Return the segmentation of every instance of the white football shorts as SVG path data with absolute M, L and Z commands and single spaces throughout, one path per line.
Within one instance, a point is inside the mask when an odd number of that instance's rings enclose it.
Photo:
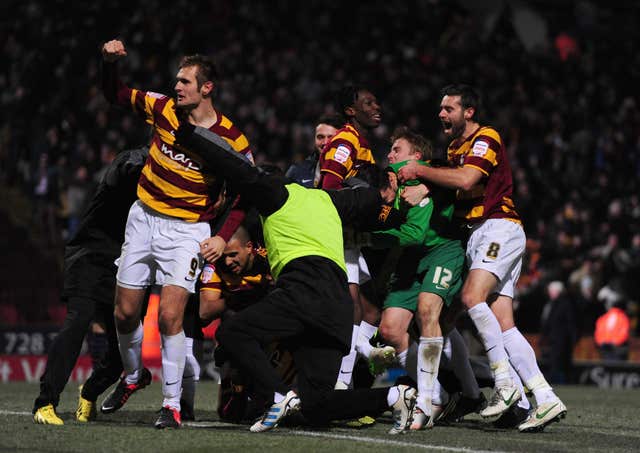
M 209 237 L 211 232 L 209 222 L 189 222 L 161 214 L 145 206 L 139 199 L 130 208 L 125 231 L 125 239 L 122 246 L 117 275 L 117 284 L 125 288 L 138 289 L 154 284 L 161 285 L 174 285 L 182 287 L 193 293 L 202 267 L 202 261 L 199 255 L 201 241 Z
M 345 249 L 344 253 L 347 271 L 348 283 L 352 283 L 361 285 L 372 279 L 366 262 L 360 250 L 358 249 L 350 249 Z
M 466 256 L 470 269 L 484 269 L 495 275 L 499 281 L 494 293 L 514 298 L 515 287 L 520 275 L 526 242 L 526 237 L 522 226 L 515 222 L 504 219 L 489 219 L 474 227 L 468 242 L 466 250 Z

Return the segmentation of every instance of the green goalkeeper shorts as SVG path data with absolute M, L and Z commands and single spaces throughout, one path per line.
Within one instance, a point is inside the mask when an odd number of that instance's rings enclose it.
M 406 253 L 402 255 L 390 283 L 389 292 L 382 308 L 395 307 L 404 308 L 415 313 L 417 309 L 418 295 L 422 292 L 437 294 L 442 298 L 445 306 L 449 307 L 462 286 L 465 260 L 465 253 L 459 241 L 450 241 L 430 249 L 422 249 L 421 257 L 417 256 L 418 249 L 406 249 Z

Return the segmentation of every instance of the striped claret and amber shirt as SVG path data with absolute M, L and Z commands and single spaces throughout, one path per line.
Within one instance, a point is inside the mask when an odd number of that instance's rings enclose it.
M 261 300 L 272 287 L 272 279 L 268 271 L 269 268 L 266 256 L 261 254 L 261 250 L 255 250 L 253 271 L 248 275 L 235 275 L 228 272 L 224 272 L 224 265 L 206 263 L 200 277 L 200 291 L 212 291 L 221 293 L 221 297 L 225 300 L 227 307 L 235 311 L 239 311 Z
M 216 215 L 220 184 L 214 184 L 210 175 L 204 176 L 200 163 L 175 144 L 175 132 L 179 126 L 179 122 L 174 99 L 161 94 L 129 88 L 120 82 L 114 74 L 107 74 L 113 76 L 110 84 L 108 79 L 105 85 L 105 93 L 109 99 L 121 105 L 129 107 L 154 128 L 148 157 L 139 180 L 137 191 L 138 198 L 147 206 L 162 214 L 190 222 L 211 221 Z M 243 154 L 252 160 L 251 150 L 247 138 L 227 117 L 216 111 L 217 121 L 210 129 L 228 142 L 234 150 Z
M 375 159 L 367 141 L 352 125 L 348 124 L 337 132 L 331 140 L 321 154 L 319 162 L 320 176 L 320 180 L 318 186 L 322 188 L 338 188 L 336 187 L 328 187 L 322 183 L 325 173 L 330 173 L 338 177 L 340 181 L 356 175 L 358 168 L 365 163 L 375 163 Z
M 504 218 L 521 224 L 520 216 L 516 212 L 512 197 L 513 187 L 512 174 L 505 147 L 499 134 L 496 130 L 490 127 L 480 127 L 465 140 L 454 140 L 448 147 L 448 161 L 455 166 L 470 166 L 480 171 L 484 175 L 476 186 L 467 191 L 458 190 L 454 216 L 461 222 L 471 224 L 480 222 L 489 219 Z

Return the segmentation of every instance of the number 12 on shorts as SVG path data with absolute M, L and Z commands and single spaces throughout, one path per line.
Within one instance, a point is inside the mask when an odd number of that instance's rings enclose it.
M 436 266 L 434 276 L 432 282 L 438 286 L 443 288 L 448 288 L 451 280 L 453 276 L 452 271 L 448 269 L 441 266 Z

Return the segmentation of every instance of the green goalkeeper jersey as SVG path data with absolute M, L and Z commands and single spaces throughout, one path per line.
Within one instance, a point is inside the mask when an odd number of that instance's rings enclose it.
M 374 247 L 387 248 L 397 246 L 403 247 L 420 246 L 431 248 L 453 240 L 451 221 L 454 209 L 455 192 L 438 187 L 430 188 L 430 193 L 417 206 L 411 206 L 404 202 L 400 196 L 405 186 L 411 186 L 421 184 L 416 180 L 411 180 L 398 187 L 393 207 L 397 209 L 405 216 L 405 220 L 399 227 L 372 233 L 371 241 Z M 389 169 L 396 172 L 410 161 L 405 161 L 389 165 Z M 428 166 L 428 162 L 416 161 L 422 165 Z

